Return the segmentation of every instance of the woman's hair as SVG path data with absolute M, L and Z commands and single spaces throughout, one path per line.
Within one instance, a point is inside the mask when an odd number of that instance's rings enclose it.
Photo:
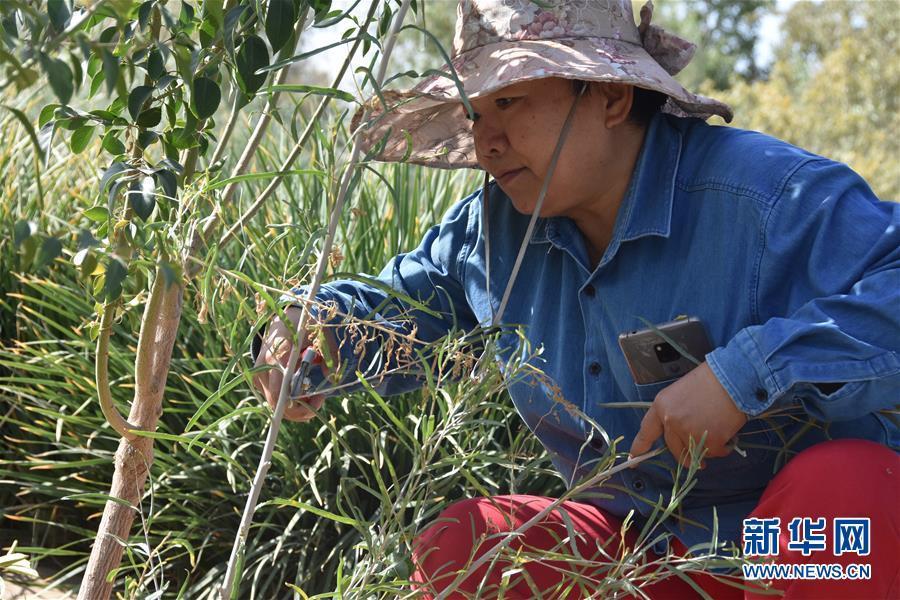
M 648 125 L 655 114 L 659 112 L 668 99 L 667 95 L 661 92 L 634 86 L 633 100 L 628 119 L 637 124 L 644 126 Z M 590 93 L 589 82 L 584 80 L 572 80 L 573 90 L 576 95 L 583 92 Z

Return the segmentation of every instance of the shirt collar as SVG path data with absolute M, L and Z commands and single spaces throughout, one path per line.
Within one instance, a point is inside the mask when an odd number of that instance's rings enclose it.
M 658 113 L 651 121 L 626 194 L 619 209 L 612 238 L 600 264 L 605 264 L 614 256 L 621 242 L 634 240 L 646 236 L 668 237 L 670 233 L 672 207 L 675 188 L 675 183 L 681 152 L 681 134 L 665 114 Z M 575 230 L 574 225 L 567 217 L 539 218 L 529 243 L 550 243 L 561 249 L 571 248 L 570 232 Z

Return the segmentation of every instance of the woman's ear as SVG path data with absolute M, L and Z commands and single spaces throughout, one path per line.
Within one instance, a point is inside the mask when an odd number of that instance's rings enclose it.
M 605 119 L 604 123 L 609 130 L 627 120 L 633 103 L 634 91 L 634 86 L 628 84 L 612 83 L 600 83 L 597 96 L 599 100 L 603 103 L 605 111 Z

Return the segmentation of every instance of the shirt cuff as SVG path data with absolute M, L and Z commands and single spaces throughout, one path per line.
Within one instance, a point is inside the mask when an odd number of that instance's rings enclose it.
M 716 377 L 740 410 L 750 416 L 755 417 L 769 409 L 783 393 L 774 376 L 768 368 L 764 357 L 755 343 L 749 329 L 743 329 L 726 346 L 718 348 L 706 356 L 706 362 Z

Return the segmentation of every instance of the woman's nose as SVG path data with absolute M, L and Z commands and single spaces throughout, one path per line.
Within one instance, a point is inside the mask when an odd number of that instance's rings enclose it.
M 503 128 L 498 126 L 498 124 L 482 114 L 475 122 L 472 127 L 472 132 L 477 154 L 482 156 L 489 157 L 500 156 L 505 152 L 509 144 L 508 139 Z

